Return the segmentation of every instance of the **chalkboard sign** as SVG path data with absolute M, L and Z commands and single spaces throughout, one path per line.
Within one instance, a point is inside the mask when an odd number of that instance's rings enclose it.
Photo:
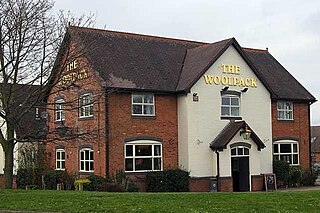
M 264 174 L 264 181 L 265 189 L 266 191 L 270 191 L 277 190 L 276 177 L 276 175 L 274 174 Z

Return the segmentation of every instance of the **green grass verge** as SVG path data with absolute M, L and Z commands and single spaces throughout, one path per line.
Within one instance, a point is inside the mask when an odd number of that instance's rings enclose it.
M 270 212 L 320 212 L 320 191 L 288 192 L 279 192 L 238 193 L 119 193 L 76 191 L 57 191 L 35 190 L 2 190 L 0 192 L 0 210 L 18 210 L 48 212 L 189 212 Z

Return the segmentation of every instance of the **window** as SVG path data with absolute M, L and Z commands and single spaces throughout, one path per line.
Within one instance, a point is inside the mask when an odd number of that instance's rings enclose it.
M 285 161 L 292 165 L 299 165 L 299 147 L 297 142 L 294 142 L 286 141 L 284 142 L 278 142 L 274 143 L 273 148 L 274 156 L 274 160 L 280 160 Z
M 291 102 L 282 101 L 278 101 L 277 104 L 278 120 L 293 120 L 293 103 Z
M 126 172 L 130 172 L 139 171 L 139 172 L 146 171 L 158 171 L 162 170 L 162 144 L 159 142 L 154 142 L 153 144 L 139 143 L 127 143 L 125 146 L 125 170 Z
M 58 99 L 55 103 L 55 120 L 58 121 L 64 121 L 65 119 L 65 114 L 64 107 L 65 101 L 62 99 Z
M 231 156 L 234 157 L 240 157 L 238 156 L 242 157 L 249 156 L 249 148 L 241 146 L 237 146 L 239 147 L 235 147 L 231 149 Z
M 142 95 L 140 94 L 133 94 L 132 97 L 132 115 L 147 116 L 154 116 L 155 114 L 154 99 L 154 95 L 152 94 L 147 95 L 147 94 Z
M 85 172 L 93 172 L 94 170 L 94 153 L 92 149 L 88 148 L 85 148 L 80 150 L 80 171 Z
M 80 110 L 79 115 L 80 118 L 86 117 L 90 117 L 93 116 L 93 98 L 92 93 L 84 93 L 86 94 L 82 94 L 79 99 Z
M 224 95 L 222 96 L 221 109 L 221 116 L 224 117 L 238 117 L 240 114 L 240 98 L 237 96 Z
M 65 170 L 65 150 L 63 149 L 57 149 L 56 152 L 56 170 Z

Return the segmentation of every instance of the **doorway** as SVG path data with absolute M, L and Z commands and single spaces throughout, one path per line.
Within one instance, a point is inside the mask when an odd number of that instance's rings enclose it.
M 246 191 L 250 191 L 250 185 L 249 181 L 250 177 L 249 166 L 249 149 L 248 147 L 240 146 L 236 146 L 238 147 L 233 147 L 231 150 L 231 167 L 233 183 L 233 191 L 238 192 Z

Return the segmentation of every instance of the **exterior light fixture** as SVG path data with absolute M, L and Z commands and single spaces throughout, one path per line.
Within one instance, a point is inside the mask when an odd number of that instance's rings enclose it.
M 241 93 L 242 92 L 244 93 L 248 91 L 248 87 L 245 87 L 241 89 Z
M 229 86 L 224 86 L 222 89 L 222 91 L 227 91 L 229 88 Z
M 244 130 L 240 131 L 240 137 L 242 135 L 244 139 L 245 140 L 249 140 L 251 136 L 252 131 L 247 127 L 249 126 L 246 126 Z

